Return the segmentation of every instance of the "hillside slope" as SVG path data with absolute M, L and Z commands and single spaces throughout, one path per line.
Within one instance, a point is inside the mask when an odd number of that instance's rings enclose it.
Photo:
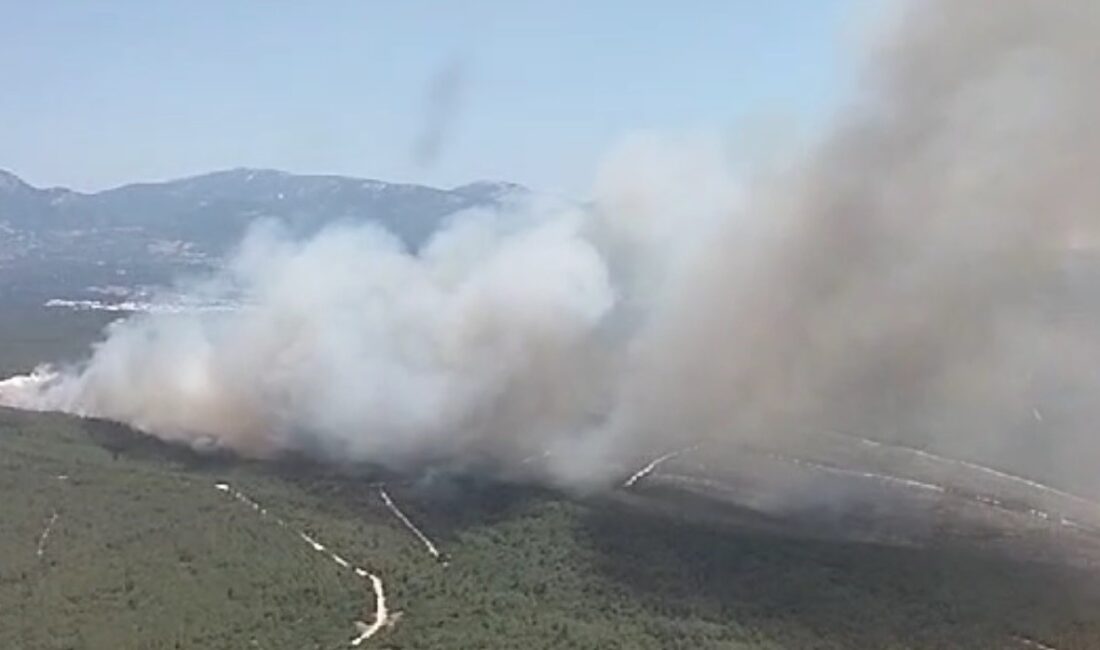
M 809 539 L 776 526 L 757 526 L 750 514 L 728 509 L 717 516 L 681 501 L 671 510 L 637 492 L 577 502 L 540 490 L 460 479 L 411 482 L 366 468 L 336 471 L 302 463 L 262 464 L 192 456 L 111 424 L 0 410 L 0 521 L 0 646 L 15 648 L 345 648 L 356 635 L 355 621 L 371 622 L 376 604 L 368 583 L 329 558 L 330 552 L 381 577 L 392 619 L 365 647 L 407 648 L 1027 648 L 1022 639 L 1037 639 L 1059 650 L 1093 648 L 1100 639 L 1098 576 L 1053 565 L 1024 563 L 958 548 L 917 548 Z M 445 552 L 448 565 L 435 560 L 378 497 L 380 480 L 407 515 Z M 223 481 L 264 507 L 265 515 L 214 486 Z M 299 530 L 327 548 L 320 554 L 298 535 Z

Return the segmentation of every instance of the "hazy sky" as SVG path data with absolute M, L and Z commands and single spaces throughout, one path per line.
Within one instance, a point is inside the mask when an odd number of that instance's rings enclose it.
M 644 129 L 712 131 L 736 143 L 738 133 L 761 118 L 813 128 L 844 98 L 854 60 L 856 28 L 874 0 L 725 0 L 676 2 L 597 0 L 431 2 L 380 0 L 305 3 L 196 0 L 0 1 L 0 164 L 35 184 L 93 189 L 243 165 L 452 185 L 483 178 L 513 180 L 551 191 L 583 194 L 601 153 L 624 134 Z

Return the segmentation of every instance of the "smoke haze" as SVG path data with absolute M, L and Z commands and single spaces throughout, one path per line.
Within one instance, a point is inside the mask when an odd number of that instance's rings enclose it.
M 257 224 L 225 272 L 194 289 L 213 299 L 246 296 L 238 311 L 138 315 L 113 325 L 84 365 L 0 383 L 0 401 L 27 408 L 54 409 L 118 420 L 163 438 L 268 457 L 291 449 L 341 461 L 364 460 L 395 466 L 432 462 L 526 470 L 569 486 L 599 485 L 654 452 L 699 443 L 797 442 L 819 430 L 847 430 L 997 454 L 1024 465 L 1037 446 L 1046 449 L 1041 462 L 1082 472 L 1099 445 L 1089 432 L 1100 347 L 1091 323 L 1045 316 L 1034 300 L 1063 266 L 1071 249 L 1100 235 L 1100 84 L 1100 6 L 1090 1 L 1005 0 L 997 3 L 944 0 L 912 3 L 891 32 L 871 48 L 860 94 L 813 151 L 787 168 L 735 179 L 720 147 L 707 141 L 640 135 L 610 154 L 597 179 L 592 206 L 516 205 L 500 212 L 459 214 L 421 250 L 411 254 L 386 232 L 368 227 L 332 227 L 309 241 L 294 241 L 271 224 Z M 1034 433 L 1033 409 L 1059 390 L 1058 441 L 1019 442 Z

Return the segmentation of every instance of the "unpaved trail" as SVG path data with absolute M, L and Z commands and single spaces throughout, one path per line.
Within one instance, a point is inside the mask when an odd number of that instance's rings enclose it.
M 376 600 L 375 619 L 371 625 L 360 625 L 360 634 L 349 644 L 354 647 L 358 646 L 382 630 L 390 621 L 390 616 L 388 611 L 381 578 L 356 567 L 355 571 L 358 576 L 368 578 L 372 584 Z
M 48 539 L 52 532 L 55 525 L 59 518 L 59 512 L 55 509 L 49 518 L 46 522 L 38 541 L 35 555 L 39 558 L 43 557 Z M 54 478 L 62 482 L 68 481 L 68 475 L 64 474 L 57 474 Z
M 694 445 L 684 448 L 671 451 L 656 458 L 629 477 L 621 486 L 627 488 L 631 487 L 654 471 L 659 465 L 680 455 L 696 449 L 699 445 Z
M 970 501 L 1000 512 L 1027 515 L 1062 527 L 1092 534 L 1100 534 L 1100 529 L 1087 525 L 1080 520 L 1050 511 L 1032 507 L 1024 509 L 1010 508 L 997 498 L 978 493 L 968 493 L 939 484 L 896 475 L 846 468 L 773 452 L 759 451 L 765 456 L 774 460 L 819 472 L 873 481 L 902 488 L 944 494 Z M 828 435 L 854 441 L 869 447 L 916 456 L 930 462 L 958 467 L 1028 488 L 1037 492 L 1065 499 L 1087 507 L 1094 511 L 1100 511 L 1100 503 L 1027 478 L 969 461 L 943 456 L 918 448 L 884 442 L 837 431 L 824 431 Z M 671 451 L 655 459 L 635 473 L 622 486 L 630 487 L 651 474 L 663 463 L 685 453 L 700 448 L 702 443 L 682 449 Z M 685 477 L 678 475 L 676 479 L 682 481 Z
M 1100 508 L 1100 503 L 1084 497 L 1061 490 L 1034 480 L 973 462 L 939 455 L 919 448 L 874 440 L 843 432 L 831 431 L 829 435 L 855 440 L 868 446 L 878 447 L 902 453 L 914 455 L 935 463 L 954 465 L 994 477 L 1001 480 L 1025 486 L 1040 492 L 1070 500 L 1094 508 Z
M 41 558 L 44 554 L 47 541 L 50 534 L 59 516 L 58 512 L 54 511 L 51 516 L 47 521 L 38 541 L 36 552 L 37 557 Z
M 1058 650 L 1052 646 L 1047 645 L 1041 642 L 1026 637 L 1018 636 L 1015 639 L 1025 646 L 1039 650 Z
M 429 554 L 436 560 L 441 562 L 445 565 L 447 564 L 442 555 L 434 543 L 403 513 L 383 487 L 379 487 L 379 494 L 384 503 L 387 507 L 403 524 L 408 529 L 417 537 L 426 548 Z
M 1024 509 L 1008 507 L 997 498 L 981 494 L 967 493 L 938 484 L 895 475 L 845 468 L 772 452 L 757 452 L 770 459 L 823 473 L 871 481 L 900 488 L 935 493 L 969 501 L 993 510 L 1014 515 L 1025 515 L 1066 528 L 1092 534 L 1100 534 L 1100 530 L 1084 524 L 1077 520 L 1052 512 L 1032 507 Z M 1002 472 L 964 461 L 940 457 L 923 451 L 904 447 L 896 447 L 868 439 L 857 439 L 870 446 L 889 447 L 923 455 L 945 462 L 956 463 L 971 469 L 981 469 L 1000 478 L 1008 477 L 1033 489 L 1037 486 L 1046 488 L 1044 492 L 1072 497 L 1057 490 L 1024 478 L 1007 475 Z M 679 474 L 667 474 L 662 472 L 656 475 L 676 482 L 697 484 L 725 490 L 730 489 L 721 482 Z M 658 465 L 671 457 L 668 453 L 660 457 L 635 474 L 635 482 L 653 473 Z M 1092 503 L 1080 497 L 1074 497 L 1078 501 Z
M 354 565 L 305 532 L 298 530 L 296 535 L 318 553 L 322 553 L 340 567 L 352 571 L 357 577 L 370 581 L 375 598 L 374 620 L 370 625 L 357 621 L 356 625 L 360 634 L 350 641 L 350 645 L 354 647 L 358 646 L 375 635 L 394 621 L 387 608 L 383 583 L 380 577 L 360 567 Z M 245 494 L 235 489 L 227 483 L 215 483 L 216 489 L 231 496 L 254 510 L 264 517 L 270 517 L 278 526 L 289 529 L 288 525 L 283 519 L 269 514 L 267 510 Z
M 834 466 L 790 456 L 773 453 L 766 453 L 765 455 L 775 460 L 826 473 L 865 479 L 922 490 L 943 493 L 947 493 L 947 488 L 938 484 L 928 483 L 907 478 L 873 472 L 849 469 Z
M 988 508 L 1011 514 L 1023 514 L 1068 528 L 1085 532 L 1097 533 L 1096 530 L 1073 519 L 1035 508 L 1020 510 L 1007 507 L 999 499 L 979 494 L 965 494 L 955 490 L 951 490 L 945 486 L 892 475 L 841 468 L 802 459 L 774 454 L 766 454 L 771 458 L 828 473 L 874 480 L 903 487 L 948 494 L 977 503 Z M 980 467 L 964 461 L 955 461 L 951 459 L 941 459 L 950 462 L 958 462 L 967 466 Z M 1032 487 L 1033 481 L 1020 478 L 1019 480 Z M 1003 473 L 987 468 L 982 468 L 998 475 Z M 1057 490 L 1048 488 L 1058 494 Z

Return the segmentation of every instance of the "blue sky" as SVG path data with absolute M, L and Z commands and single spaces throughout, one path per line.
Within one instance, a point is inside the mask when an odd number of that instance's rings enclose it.
M 96 189 L 139 180 L 154 180 L 237 166 L 273 167 L 298 172 L 335 173 L 448 186 L 483 178 L 513 180 L 546 190 L 582 195 L 603 152 L 624 135 L 641 130 L 713 132 L 734 141 L 757 118 L 766 117 L 813 131 L 848 93 L 857 57 L 852 32 L 876 0 L 726 0 L 677 2 L 598 0 L 429 2 L 377 0 L 308 3 L 204 0 L 0 1 L 0 164 L 35 184 Z M 433 125 L 440 136 L 438 154 L 431 162 L 417 156 L 417 145 Z

